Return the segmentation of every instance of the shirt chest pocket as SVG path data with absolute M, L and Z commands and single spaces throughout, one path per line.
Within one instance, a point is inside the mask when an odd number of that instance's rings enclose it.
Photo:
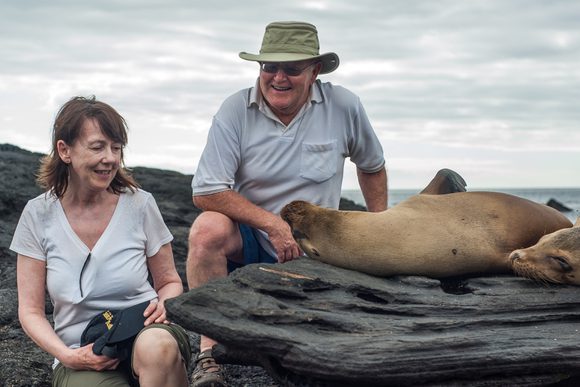
M 329 179 L 336 174 L 338 160 L 337 151 L 337 143 L 335 139 L 334 141 L 322 144 L 317 144 L 303 143 L 302 145 L 300 171 L 300 176 L 318 183 L 320 183 Z

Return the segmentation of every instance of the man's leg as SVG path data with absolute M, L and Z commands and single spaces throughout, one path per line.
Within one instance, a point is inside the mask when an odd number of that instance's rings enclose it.
M 189 246 L 186 271 L 189 289 L 193 289 L 203 285 L 209 281 L 227 276 L 227 260 L 229 259 L 235 262 L 243 262 L 243 244 L 237 224 L 221 213 L 207 211 L 199 215 L 192 226 L 189 236 Z M 216 344 L 215 340 L 205 336 L 200 337 L 200 355 L 197 360 L 207 372 L 209 379 L 212 372 L 219 374 L 219 367 L 212 365 L 211 348 Z M 213 385 L 218 386 L 214 380 L 206 384 L 201 377 L 198 384 L 194 379 L 193 386 Z M 200 375 L 198 366 L 194 372 L 194 377 Z

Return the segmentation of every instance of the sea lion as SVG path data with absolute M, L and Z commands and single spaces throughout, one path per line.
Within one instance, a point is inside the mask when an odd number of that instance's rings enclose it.
M 337 266 L 379 276 L 406 275 L 422 275 L 438 278 L 453 276 L 511 272 L 512 268 L 509 256 L 512 251 L 533 245 L 544 235 L 571 226 L 571 222 L 555 209 L 516 196 L 495 192 L 453 192 L 464 190 L 464 181 L 457 173 L 443 169 L 422 192 L 385 211 L 376 213 L 352 211 L 343 211 L 319 207 L 304 201 L 293 201 L 282 209 L 281 216 L 291 227 L 295 238 L 305 253 L 311 258 Z
M 526 248 L 513 251 L 509 256 L 514 272 L 522 276 L 545 282 L 580 285 L 580 216 L 576 221 L 574 227 L 562 229 L 541 237 L 539 241 L 534 245 Z

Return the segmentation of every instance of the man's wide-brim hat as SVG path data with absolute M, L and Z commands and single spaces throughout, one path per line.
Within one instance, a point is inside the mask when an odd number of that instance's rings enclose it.
M 316 27 L 310 23 L 289 21 L 290 22 L 275 22 L 271 23 L 266 27 L 259 55 L 242 52 L 239 53 L 240 58 L 251 61 L 264 62 L 291 62 L 312 59 L 317 59 L 322 63 L 321 74 L 329 73 L 335 70 L 339 64 L 339 60 L 338 55 L 332 52 L 321 54 L 319 52 L 319 41 Z

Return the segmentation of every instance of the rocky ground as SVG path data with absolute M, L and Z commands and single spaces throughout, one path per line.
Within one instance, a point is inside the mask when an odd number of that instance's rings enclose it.
M 27 201 L 42 192 L 35 184 L 34 177 L 42 154 L 30 152 L 8 144 L 0 144 L 0 312 L 0 386 L 50 386 L 52 357 L 41 350 L 27 337 L 20 327 L 17 314 L 16 263 L 15 254 L 8 249 L 16 225 L 21 212 Z M 168 226 L 174 235 L 173 250 L 178 271 L 186 288 L 185 275 L 185 262 L 187 251 L 187 235 L 189 227 L 200 211 L 191 202 L 190 184 L 192 176 L 164 170 L 137 167 L 132 170 L 134 175 L 143 188 L 153 194 Z M 261 367 L 226 365 L 226 375 L 230 386 L 278 386 Z M 341 200 L 341 209 L 363 209 L 348 200 Z M 192 346 L 197 353 L 198 335 L 190 331 Z M 47 315 L 51 318 L 52 308 L 47 300 Z

